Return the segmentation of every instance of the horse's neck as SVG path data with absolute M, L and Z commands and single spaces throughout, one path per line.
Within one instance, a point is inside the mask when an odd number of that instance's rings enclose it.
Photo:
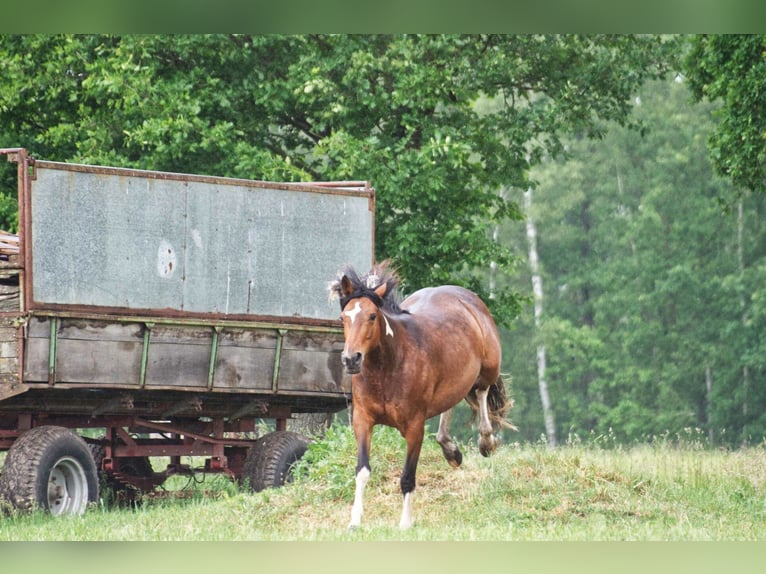
M 370 360 L 371 366 L 378 370 L 389 370 L 394 369 L 403 361 L 410 338 L 407 328 L 403 320 L 397 317 L 393 317 L 383 314 L 380 344 L 371 355 Z

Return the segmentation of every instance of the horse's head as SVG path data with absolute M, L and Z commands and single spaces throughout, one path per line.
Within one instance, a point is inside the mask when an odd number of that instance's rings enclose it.
M 360 278 L 350 266 L 339 271 L 338 279 L 330 283 L 329 288 L 331 298 L 340 298 L 341 314 L 344 329 L 345 343 L 341 358 L 343 365 L 348 373 L 355 374 L 360 373 L 365 356 L 380 344 L 382 336 L 393 336 L 393 331 L 383 311 L 394 315 L 405 313 L 397 304 L 395 292 L 400 280 L 387 261 L 373 267 L 367 274 Z
M 384 283 L 375 289 L 360 291 L 354 291 L 351 283 L 345 275 L 341 281 L 341 294 L 345 304 L 342 309 L 341 316 L 344 330 L 345 344 L 341 357 L 343 365 L 348 373 L 356 374 L 360 372 L 365 355 L 379 345 L 382 331 L 382 322 L 386 321 L 381 310 L 382 302 L 387 287 Z

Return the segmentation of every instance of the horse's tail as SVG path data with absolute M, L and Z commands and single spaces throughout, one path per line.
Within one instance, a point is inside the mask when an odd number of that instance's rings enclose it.
M 490 386 L 487 401 L 490 421 L 494 431 L 504 428 L 519 430 L 506 417 L 508 413 L 514 405 L 514 400 L 507 396 L 502 376 L 499 375 L 495 383 Z M 471 423 L 475 420 L 479 410 L 478 399 L 476 395 L 477 388 L 474 386 L 466 397 L 466 399 L 472 410 L 472 414 Z

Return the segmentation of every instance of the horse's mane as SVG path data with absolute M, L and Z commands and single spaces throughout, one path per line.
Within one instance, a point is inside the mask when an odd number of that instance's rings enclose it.
M 371 298 L 375 302 L 378 298 L 373 291 L 385 283 L 387 287 L 380 306 L 383 310 L 393 314 L 402 314 L 408 312 L 400 308 L 398 289 L 401 281 L 390 261 L 386 260 L 373 266 L 367 273 L 360 277 L 351 265 L 344 266 L 337 272 L 337 278 L 328 285 L 331 300 L 337 299 L 342 300 L 359 296 Z M 353 289 L 351 296 L 344 298 L 341 292 L 341 282 L 344 276 L 350 281 Z

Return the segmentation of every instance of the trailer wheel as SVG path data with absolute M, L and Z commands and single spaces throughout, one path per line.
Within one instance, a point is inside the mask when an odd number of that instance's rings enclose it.
M 88 447 L 83 439 L 68 429 L 54 426 L 40 426 L 27 431 L 18 438 L 8 452 L 0 479 L 0 496 L 23 513 L 39 508 L 56 515 L 84 513 L 89 502 L 95 502 L 98 498 L 98 481 L 95 463 Z
M 257 440 L 251 448 L 244 462 L 242 478 L 249 481 L 250 487 L 255 493 L 267 488 L 280 487 L 292 481 L 292 467 L 304 454 L 310 441 L 305 437 L 297 433 L 286 431 L 272 432 Z

